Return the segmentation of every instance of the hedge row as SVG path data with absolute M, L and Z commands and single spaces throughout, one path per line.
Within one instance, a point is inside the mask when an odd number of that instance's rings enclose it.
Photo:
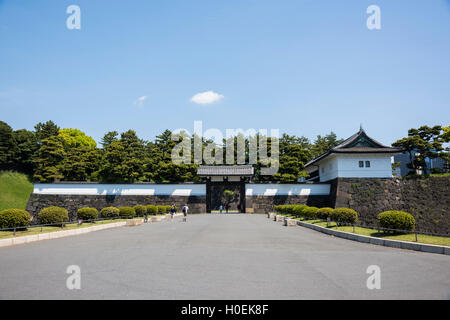
M 119 217 L 128 218 L 136 216 L 143 216 L 146 214 L 160 214 L 170 212 L 172 205 L 137 205 L 133 207 L 122 207 L 118 208 L 114 207 L 108 207 L 104 208 L 99 212 L 97 209 L 88 207 L 78 209 L 77 214 L 77 219 L 84 220 L 95 220 L 100 217 L 105 218 L 112 218 Z M 0 229 L 15 228 L 25 228 L 30 225 L 31 216 L 27 211 L 19 209 L 6 209 L 1 211 L 0 212 Z M 59 207 L 48 207 L 40 211 L 37 216 L 39 224 L 63 224 L 69 221 L 69 215 L 66 209 Z
M 318 219 L 327 220 L 327 218 L 338 223 L 346 223 L 353 224 L 358 221 L 358 215 L 356 211 L 348 208 L 322 208 L 310 207 L 306 205 L 279 205 L 274 207 L 277 213 L 290 215 L 310 219 Z M 378 223 L 381 228 L 410 231 L 415 230 L 415 220 L 413 216 L 407 212 L 397 211 L 386 211 L 378 214 Z
M 279 205 L 275 207 L 275 211 L 282 214 L 287 214 L 295 216 L 300 218 L 313 219 L 321 219 L 325 220 L 329 217 L 333 221 L 340 223 L 346 223 L 353 224 L 357 222 L 358 218 L 357 212 L 351 209 L 347 208 L 322 208 L 312 207 L 305 205 Z

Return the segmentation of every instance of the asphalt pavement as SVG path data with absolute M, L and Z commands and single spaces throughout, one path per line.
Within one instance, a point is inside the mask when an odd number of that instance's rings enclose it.
M 265 215 L 249 214 L 189 215 L 187 223 L 180 218 L 156 223 L 150 223 L 135 227 L 123 227 L 63 238 L 9 247 L 0 248 L 0 299 L 450 299 L 450 256 L 404 250 L 361 243 L 333 237 L 301 227 L 285 227 L 280 223 L 270 221 Z M 367 283 L 369 266 L 379 267 L 380 289 L 369 289 Z M 68 282 L 82 284 L 80 289 L 68 289 L 67 278 L 74 279 L 67 271 L 68 266 L 79 266 L 80 282 Z

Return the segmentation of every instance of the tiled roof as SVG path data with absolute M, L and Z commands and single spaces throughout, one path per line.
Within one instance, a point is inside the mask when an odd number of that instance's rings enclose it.
M 240 166 L 199 166 L 197 173 L 198 176 L 252 176 L 254 173 L 254 168 L 250 165 L 244 165 Z
M 325 153 L 312 160 L 305 165 L 305 168 L 315 163 L 333 153 L 398 153 L 402 152 L 402 148 L 394 148 L 386 146 L 380 143 L 374 139 L 368 136 L 362 128 L 357 133 L 353 135 L 337 146 Z

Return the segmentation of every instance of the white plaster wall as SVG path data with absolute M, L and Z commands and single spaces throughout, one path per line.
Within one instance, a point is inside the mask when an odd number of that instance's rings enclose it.
M 336 154 L 324 160 L 319 163 L 320 181 L 325 182 L 339 177 L 348 178 L 392 178 L 391 155 L 367 154 L 354 154 L 350 155 Z M 365 167 L 361 168 L 359 166 L 359 161 L 370 161 L 371 165 L 370 168 Z M 323 167 L 324 171 L 321 171 Z
M 206 185 L 202 184 L 189 185 L 177 184 L 163 184 L 159 185 L 145 184 L 140 185 L 140 184 L 89 184 L 35 184 L 33 193 L 38 194 L 63 195 L 162 195 L 185 196 L 206 196 Z
M 260 195 L 264 196 L 287 195 L 329 195 L 330 191 L 330 184 L 246 184 L 246 196 L 256 196 Z
M 339 177 L 347 177 L 352 178 L 356 177 L 369 178 L 392 178 L 391 156 L 373 155 L 355 155 L 349 156 L 338 157 L 338 163 Z M 365 167 L 361 168 L 359 166 L 359 161 L 370 161 L 371 163 L 370 169 Z
M 337 178 L 339 174 L 338 167 L 338 160 L 336 156 L 337 155 L 331 155 L 319 163 L 319 173 L 320 181 L 328 181 Z

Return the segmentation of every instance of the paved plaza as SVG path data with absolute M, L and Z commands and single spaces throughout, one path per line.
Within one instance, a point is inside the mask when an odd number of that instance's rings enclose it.
M 186 224 L 179 217 L 173 221 L 146 224 L 136 227 L 122 227 L 76 236 L 38 242 L 10 247 L 0 248 L 0 299 L 450 299 L 450 256 L 410 251 L 360 243 L 333 237 L 301 227 L 287 227 L 267 219 L 265 215 L 237 214 L 190 215 Z M 81 271 L 81 290 L 69 290 L 66 285 L 66 268 L 71 265 L 78 265 Z M 381 289 L 368 290 L 366 283 L 369 276 L 366 272 L 369 265 L 378 265 L 381 270 Z

